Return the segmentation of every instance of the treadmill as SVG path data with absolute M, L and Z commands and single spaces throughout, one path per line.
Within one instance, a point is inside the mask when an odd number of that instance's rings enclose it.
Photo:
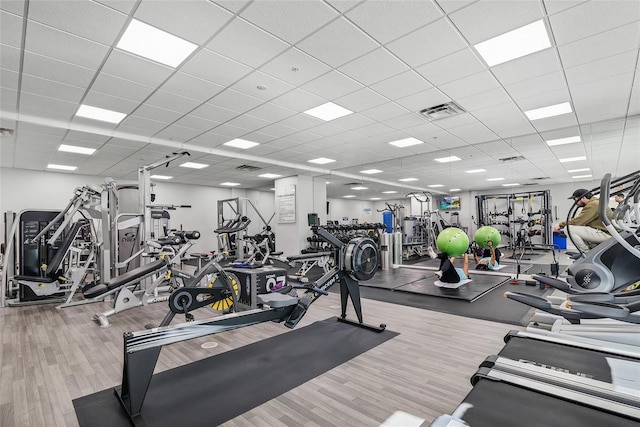
M 445 415 L 435 420 L 432 426 L 511 427 L 621 427 L 640 426 L 640 378 L 633 381 L 633 376 L 640 377 L 640 353 L 631 346 L 612 346 L 592 340 L 587 343 L 576 343 L 569 339 L 511 331 L 505 338 L 506 344 L 498 355 L 488 357 L 471 379 L 473 388 L 454 413 L 455 417 Z

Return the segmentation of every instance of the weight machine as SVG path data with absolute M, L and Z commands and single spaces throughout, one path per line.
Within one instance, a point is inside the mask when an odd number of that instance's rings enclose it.
M 200 288 L 181 288 L 172 293 L 169 302 L 170 311 L 162 322 L 160 327 L 136 332 L 128 332 L 124 334 L 124 360 L 122 385 L 114 390 L 117 397 L 133 425 L 145 425 L 141 412 L 144 401 L 162 346 L 269 321 L 283 322 L 286 327 L 294 328 L 305 314 L 311 304 L 320 296 L 328 294 L 328 289 L 336 283 L 340 283 L 341 299 L 341 314 L 336 320 L 382 333 L 386 325 L 373 326 L 363 323 L 358 280 L 370 280 L 376 273 L 378 266 L 378 250 L 374 242 L 368 238 L 358 238 L 346 243 L 342 242 L 322 227 L 314 226 L 312 230 L 332 244 L 336 253 L 337 265 L 313 284 L 296 286 L 305 292 L 299 297 L 275 293 L 257 295 L 261 308 L 228 314 L 210 319 L 191 321 L 193 317 L 190 312 L 200 307 L 212 304 L 223 298 L 237 298 L 237 294 L 233 289 L 215 294 L 210 289 Z M 358 321 L 346 319 L 347 302 L 350 298 Z M 172 320 L 176 314 L 185 314 L 187 323 L 170 326 Z
M 552 244 L 552 229 L 551 198 L 549 190 L 542 191 L 506 194 L 480 195 L 476 196 L 477 220 L 479 226 L 491 226 L 497 229 L 501 234 L 507 238 L 507 246 L 515 252 L 520 250 L 522 255 L 528 250 L 547 250 Z

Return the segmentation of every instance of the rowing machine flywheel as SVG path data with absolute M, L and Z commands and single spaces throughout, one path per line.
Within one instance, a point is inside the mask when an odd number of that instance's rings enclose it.
M 377 271 L 379 263 L 379 253 L 378 248 L 373 239 L 366 237 L 359 237 L 349 241 L 346 247 L 344 265 L 346 270 L 355 280 L 366 281 L 372 278 Z
M 213 302 L 206 307 L 213 312 L 227 312 L 233 305 L 234 298 L 231 292 L 234 291 L 237 300 L 239 294 L 239 280 L 235 275 L 228 273 L 227 276 L 227 280 L 231 289 L 223 282 L 217 273 L 214 279 L 209 282 L 206 286 L 212 289 L 211 297 Z

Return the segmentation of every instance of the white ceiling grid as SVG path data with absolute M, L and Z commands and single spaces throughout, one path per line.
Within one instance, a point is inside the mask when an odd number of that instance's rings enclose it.
M 640 154 L 640 2 L 634 0 L 588 1 L 547 0 L 495 1 L 430 0 L 418 1 L 277 0 L 227 1 L 183 0 L 70 0 L 3 0 L 0 4 L 0 127 L 16 130 L 13 135 L 1 137 L 1 167 L 45 170 L 48 163 L 76 165 L 80 174 L 109 175 L 117 179 L 135 179 L 137 168 L 179 149 L 189 149 L 191 160 L 212 165 L 196 172 L 173 164 L 161 174 L 173 176 L 173 182 L 215 185 L 230 179 L 242 183 L 241 188 L 271 188 L 274 181 L 257 177 L 261 173 L 327 176 L 329 198 L 353 194 L 360 198 L 383 197 L 382 190 L 432 190 L 428 185 L 446 185 L 432 191 L 481 190 L 497 186 L 485 178 L 497 175 L 521 184 L 573 182 L 569 169 L 588 167 L 596 180 L 605 173 L 621 176 L 638 169 Z M 133 18 L 197 44 L 196 50 L 175 69 L 120 50 L 116 44 Z M 553 47 L 488 68 L 472 45 L 544 18 Z M 74 116 L 81 103 L 128 114 L 119 125 Z M 329 100 L 355 113 L 327 123 L 303 113 Z M 454 100 L 466 113 L 431 122 L 418 113 L 423 109 Z M 531 122 L 523 111 L 570 101 L 574 112 Z M 98 149 L 91 157 L 56 151 L 61 143 Z M 222 145 L 235 137 L 261 143 L 248 151 Z M 582 143 L 550 147 L 543 140 L 579 135 Z M 388 142 L 410 137 L 420 139 L 424 144 L 403 148 L 392 147 Z M 345 184 L 368 181 L 369 190 L 353 191 Z M 336 162 L 314 166 L 307 161 L 317 157 L 333 158 Z M 441 165 L 435 158 L 457 155 L 462 161 Z M 560 158 L 585 155 L 587 160 L 563 165 Z M 522 155 L 526 160 L 505 163 L 499 159 Z M 487 172 L 469 176 L 464 170 L 486 168 Z M 254 172 L 235 169 L 246 164 L 261 168 Z M 375 168 L 384 172 L 365 176 L 360 171 Z M 397 181 L 408 176 L 419 180 L 407 183 Z

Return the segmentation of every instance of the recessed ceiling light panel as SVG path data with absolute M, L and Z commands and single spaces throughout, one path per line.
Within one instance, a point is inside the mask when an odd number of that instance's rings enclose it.
M 551 45 L 544 21 L 540 20 L 524 26 L 485 41 L 474 45 L 475 48 L 485 61 L 489 67 L 496 65 L 534 53 L 550 47 Z
M 367 169 L 369 170 L 364 170 L 360 171 L 360 173 L 365 174 L 375 174 L 383 172 L 382 170 L 374 169 Z
M 113 111 L 96 107 L 81 104 L 75 116 L 101 121 L 117 124 L 121 122 L 126 116 L 126 114 Z
M 399 179 L 399 181 L 404 182 L 409 182 L 416 181 L 419 179 L 415 178 L 402 178 L 404 179 Z
M 47 167 L 49 169 L 60 170 L 73 171 L 77 169 L 77 167 L 76 166 L 72 166 L 53 164 L 48 164 Z
M 476 173 L 486 172 L 486 169 L 474 169 L 472 170 L 468 170 L 464 172 L 471 174 Z
M 487 181 L 500 181 L 506 179 L 501 177 L 496 177 L 494 178 L 488 178 Z
M 232 182 L 224 182 L 219 184 L 219 185 L 224 186 L 237 186 L 241 185 L 240 183 Z
M 329 102 L 313 108 L 303 112 L 304 113 L 320 119 L 326 121 L 330 121 L 353 113 L 354 112 L 331 102 Z
M 308 160 L 309 163 L 322 164 L 326 164 L 330 163 L 335 162 L 335 160 L 326 158 L 315 158 L 317 159 Z
M 556 139 L 548 140 L 546 142 L 548 146 L 552 146 L 563 145 L 573 143 L 581 142 L 581 140 L 580 136 L 571 136 L 573 137 L 568 137 Z
M 267 173 L 263 174 L 257 176 L 259 177 L 273 179 L 282 177 L 282 175 L 274 174 L 270 173 Z
M 227 142 L 222 145 L 224 145 L 233 147 L 237 148 L 246 149 L 254 147 L 260 144 L 258 143 L 238 138 Z
M 209 166 L 208 164 L 197 163 L 193 162 L 186 162 L 180 165 L 180 167 L 182 167 L 196 169 L 201 169 L 205 168 Z
M 197 45 L 154 27 L 134 19 L 129 25 L 118 43 L 116 47 L 144 58 L 149 59 L 174 68 L 181 64 L 197 47 Z
M 531 110 L 525 111 L 526 115 L 531 121 L 551 117 L 565 114 L 573 112 L 572 111 L 571 105 L 569 102 L 558 104 Z
M 151 179 L 164 180 L 169 180 L 173 178 L 172 176 L 158 175 L 151 175 L 150 177 Z
M 424 142 L 415 138 L 411 137 L 410 138 L 406 138 L 390 142 L 388 144 L 393 145 L 400 148 L 403 148 L 415 145 L 423 144 Z
M 441 163 L 445 163 L 449 162 L 458 161 L 462 160 L 462 159 L 456 156 L 450 156 L 446 157 L 433 159 L 436 161 Z
M 88 155 L 92 155 L 96 150 L 96 149 L 84 147 L 75 146 L 71 145 L 61 144 L 59 148 L 58 147 L 58 151 L 75 153 Z
M 573 157 L 560 159 L 558 160 L 562 163 L 565 163 L 579 161 L 586 160 L 586 156 L 575 156 L 577 157 Z

